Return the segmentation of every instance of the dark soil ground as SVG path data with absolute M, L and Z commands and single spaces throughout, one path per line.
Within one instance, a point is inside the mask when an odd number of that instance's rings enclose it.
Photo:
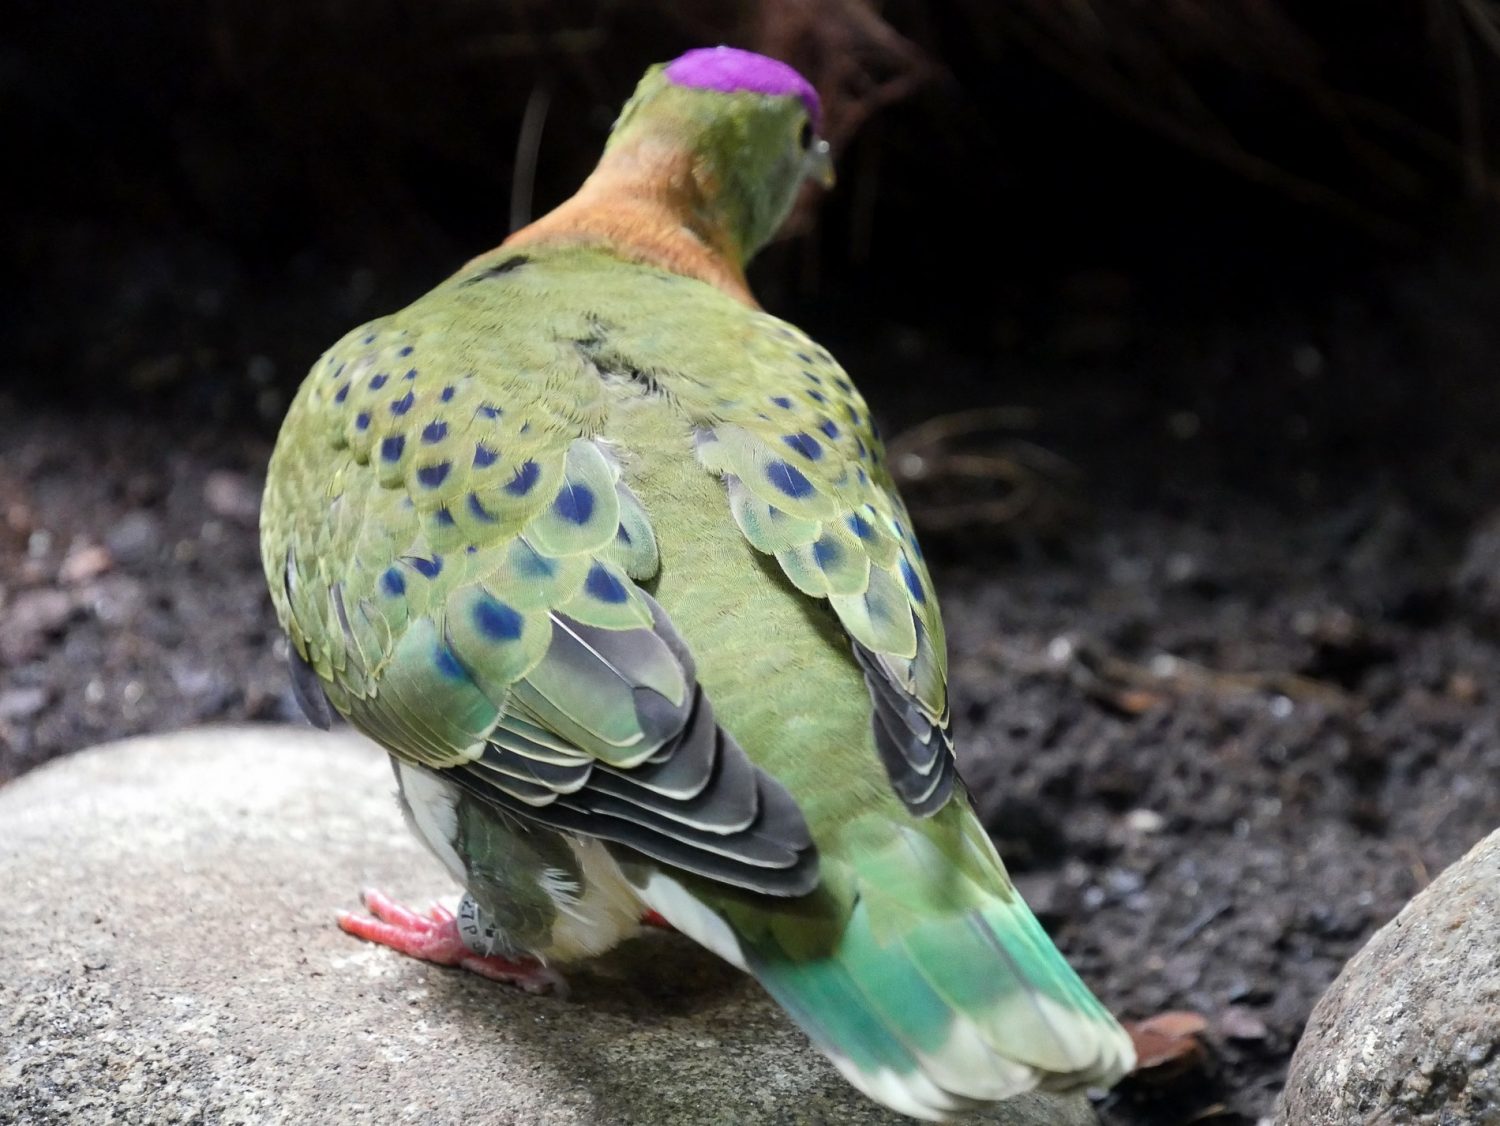
M 1254 1122 L 1269 1112 L 1308 1011 L 1347 957 L 1439 869 L 1500 823 L 1500 649 L 1492 629 L 1500 535 L 1484 527 L 1500 493 L 1500 463 L 1491 447 L 1500 412 L 1493 374 L 1500 350 L 1486 278 L 1458 268 L 1353 285 L 1308 307 L 1264 301 L 1243 316 L 1205 318 L 1183 307 L 1136 311 L 1130 342 L 1099 362 L 1054 347 L 1045 359 L 984 362 L 950 354 L 922 333 L 870 333 L 838 308 L 821 309 L 819 330 L 867 387 L 891 434 L 941 412 L 1004 402 L 1033 411 L 1028 429 L 989 439 L 989 451 L 1023 464 L 1043 499 L 1002 524 L 954 517 L 947 505 L 997 486 L 984 479 L 914 482 L 950 630 L 956 722 L 966 776 L 1027 897 L 1086 978 L 1125 1017 L 1188 1009 L 1207 1017 L 1208 1060 L 1179 1078 L 1129 1081 L 1101 1108 L 1108 1123 Z M 0 782 L 68 751 L 117 736 L 223 720 L 298 721 L 256 548 L 256 507 L 270 440 L 264 424 L 205 423 L 179 411 L 39 405 L 31 398 L 0 406 Z M 1097 340 L 1101 321 L 1088 313 L 1062 335 Z

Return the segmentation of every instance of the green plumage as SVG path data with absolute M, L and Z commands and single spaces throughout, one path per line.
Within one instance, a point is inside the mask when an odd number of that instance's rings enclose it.
M 699 281 L 597 246 L 537 245 L 481 258 L 402 311 L 351 331 L 316 364 L 291 407 L 271 464 L 263 511 L 263 558 L 279 618 L 336 709 L 405 762 L 430 769 L 465 795 L 466 841 L 484 841 L 473 810 L 554 840 L 600 837 L 639 897 L 688 932 L 725 927 L 737 955 L 861 1088 L 906 1112 L 931 1117 L 1033 1086 L 1108 1085 L 1130 1062 L 1129 1041 L 1063 962 L 1015 893 L 954 778 L 947 732 L 945 647 L 937 599 L 863 400 L 830 355 L 794 328 Z M 782 98 L 689 91 L 705 112 L 791 115 Z M 492 898 L 506 866 L 484 855 L 466 865 Z M 685 902 L 661 900 L 655 877 L 686 891 Z M 650 114 L 653 89 L 644 83 L 631 122 Z M 549 955 L 541 924 L 532 954 Z

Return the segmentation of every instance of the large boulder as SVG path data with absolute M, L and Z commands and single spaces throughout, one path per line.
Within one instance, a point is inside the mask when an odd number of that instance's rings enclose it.
M 0 793 L 0 1119 L 25 1123 L 164 1122 L 287 1123 L 398 1122 L 585 1126 L 900 1122 L 851 1090 L 752 981 L 677 935 L 651 934 L 572 974 L 569 1000 L 526 995 L 463 972 L 426 965 L 343 935 L 332 922 L 334 909 L 356 904 L 360 886 L 373 885 L 419 903 L 454 890 L 400 822 L 385 756 L 353 735 L 259 726 L 138 739 L 83 752 L 25 776 Z M 1034 1097 L 1012 1100 L 980 1120 L 1005 1126 L 1083 1126 L 1098 1121 L 1085 1101 Z
M 1400 1123 L 1409 1126 L 1495 1126 L 1500 1123 L 1500 831 L 1496 831 L 1442 873 L 1356 954 L 1316 1006 L 1294 1056 L 1276 1121 L 1283 1126 L 1353 1126 L 1370 1123 Z

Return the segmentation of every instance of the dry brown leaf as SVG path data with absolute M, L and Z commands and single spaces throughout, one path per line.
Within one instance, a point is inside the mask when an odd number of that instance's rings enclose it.
M 1168 1011 L 1138 1022 L 1125 1022 L 1125 1027 L 1136 1050 L 1137 1064 L 1133 1074 L 1158 1082 L 1170 1079 L 1201 1066 L 1207 1059 L 1207 1050 L 1199 1038 L 1209 1025 L 1202 1015 L 1187 1011 Z

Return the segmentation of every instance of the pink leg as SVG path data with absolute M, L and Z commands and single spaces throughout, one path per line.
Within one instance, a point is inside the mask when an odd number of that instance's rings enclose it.
M 454 916 L 440 905 L 433 905 L 426 916 L 412 911 L 373 889 L 366 889 L 361 896 L 372 915 L 359 915 L 349 912 L 339 912 L 337 923 L 346 933 L 387 946 L 403 954 L 440 965 L 457 966 L 491 979 L 516 985 L 528 992 L 566 994 L 566 984 L 561 975 L 533 958 L 526 957 L 511 959 L 498 956 L 479 956 L 469 949 L 460 936 Z

